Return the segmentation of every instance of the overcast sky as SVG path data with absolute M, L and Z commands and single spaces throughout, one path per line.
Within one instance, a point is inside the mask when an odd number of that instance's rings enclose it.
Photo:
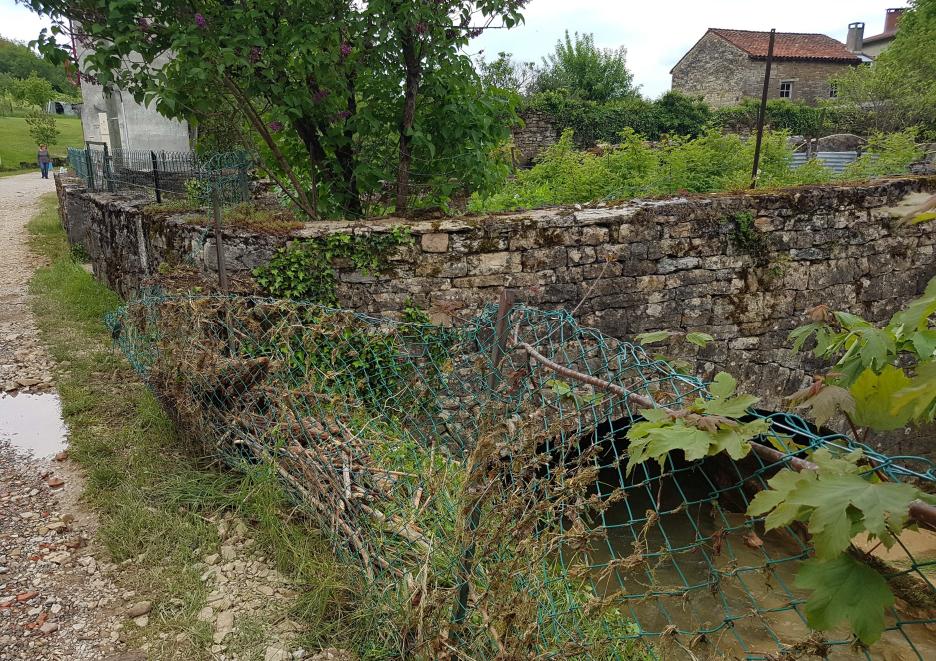
M 886 9 L 906 5 L 900 0 L 785 0 L 769 3 L 758 0 L 668 0 L 647 1 L 609 0 L 531 0 L 525 11 L 526 24 L 512 30 L 489 30 L 472 43 L 472 54 L 482 51 L 487 58 L 494 58 L 499 51 L 511 52 L 520 59 L 539 62 L 565 30 L 594 33 L 597 44 L 603 47 L 626 46 L 628 64 L 644 94 L 654 98 L 670 88 L 669 70 L 709 27 L 764 30 L 774 27 L 780 31 L 824 33 L 844 42 L 848 24 L 857 21 L 866 22 L 865 35 L 881 33 Z M 27 41 L 36 37 L 45 22 L 11 0 L 0 0 L 0 36 Z

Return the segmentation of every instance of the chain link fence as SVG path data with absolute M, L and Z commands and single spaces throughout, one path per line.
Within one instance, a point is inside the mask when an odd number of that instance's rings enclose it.
M 723 454 L 692 462 L 673 452 L 662 466 L 650 461 L 627 472 L 627 431 L 641 418 L 635 400 L 673 407 L 707 394 L 706 384 L 631 344 L 578 325 L 570 314 L 503 304 L 456 328 L 392 321 L 300 302 L 248 297 L 165 296 L 156 292 L 130 304 L 108 320 L 120 347 L 188 437 L 235 467 L 267 466 L 361 573 L 357 598 L 370 605 L 368 658 L 524 659 L 586 659 L 733 658 L 773 660 L 810 657 L 936 659 L 936 611 L 926 607 L 935 592 L 936 554 L 919 547 L 862 550 L 901 599 L 886 614 L 886 632 L 870 649 L 859 646 L 845 625 L 819 634 L 807 626 L 804 604 L 808 595 L 794 581 L 798 566 L 813 553 L 808 539 L 794 526 L 765 532 L 763 518 L 744 515 L 749 501 L 788 460 L 821 448 L 840 454 L 861 447 L 845 436 L 816 428 L 794 414 L 749 410 L 749 419 L 771 422 L 758 441 L 762 449 L 734 462 Z M 936 489 L 935 465 L 926 459 L 887 456 L 862 447 L 882 479 Z
M 250 158 L 246 152 L 229 152 L 201 155 L 191 152 L 150 151 L 119 149 L 111 150 L 106 143 L 88 142 L 84 149 L 68 148 L 68 164 L 84 182 L 88 189 L 94 191 L 147 196 L 159 203 L 169 198 L 185 197 L 203 204 L 209 204 L 212 190 L 217 190 L 222 204 L 233 204 L 250 200 L 249 180 Z

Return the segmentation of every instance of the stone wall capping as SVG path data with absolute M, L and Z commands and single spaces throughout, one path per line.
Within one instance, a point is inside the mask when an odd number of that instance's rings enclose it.
M 335 260 L 339 305 L 370 313 L 397 316 L 408 298 L 425 307 L 434 320 L 464 319 L 495 300 L 501 287 L 514 287 L 523 302 L 546 308 L 578 308 L 580 320 L 614 336 L 626 338 L 647 330 L 705 331 L 720 339 L 713 349 L 699 354 L 696 367 L 706 375 L 734 364 L 745 389 L 759 393 L 770 406 L 808 378 L 801 356 L 790 353 L 787 336 L 805 309 L 823 303 L 883 322 L 936 275 L 936 225 L 896 227 L 892 221 L 936 191 L 936 176 L 886 179 L 854 185 L 844 184 L 652 200 L 456 217 L 315 222 L 285 236 L 266 235 L 232 227 L 225 227 L 225 262 L 231 273 L 243 277 L 289 243 L 344 232 L 360 236 L 388 232 L 402 223 L 412 231 L 413 243 L 387 254 L 390 270 L 376 274 L 360 274 L 349 260 Z M 64 224 L 70 241 L 85 246 L 97 277 L 127 298 L 136 294 L 145 277 L 157 273 L 162 263 L 185 263 L 214 277 L 216 266 L 214 228 L 190 223 L 193 214 L 151 215 L 142 210 L 148 201 L 87 192 L 74 179 L 55 177 Z M 755 258 L 738 238 L 734 215 L 749 211 L 755 230 L 766 240 L 766 257 Z

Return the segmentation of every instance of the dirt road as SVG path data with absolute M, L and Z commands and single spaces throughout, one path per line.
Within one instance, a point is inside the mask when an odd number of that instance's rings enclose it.
M 136 626 L 126 618 L 135 595 L 122 593 L 113 580 L 116 568 L 98 559 L 104 555 L 92 543 L 97 519 L 77 501 L 82 491 L 81 476 L 69 462 L 31 456 L 24 447 L 53 448 L 60 439 L 42 437 L 63 432 L 52 381 L 52 361 L 41 344 L 29 304 L 28 281 L 41 260 L 29 251 L 26 225 L 39 209 L 38 196 L 54 190 L 54 182 L 32 174 L 0 178 L 0 411 L 0 660 L 73 660 L 107 659 L 122 651 L 121 632 L 124 626 Z M 28 418 L 37 403 L 47 407 L 38 418 Z

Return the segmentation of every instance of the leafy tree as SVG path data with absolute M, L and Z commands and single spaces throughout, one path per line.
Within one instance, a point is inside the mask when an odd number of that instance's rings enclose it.
M 487 88 L 493 88 L 513 92 L 519 95 L 526 95 L 535 81 L 537 73 L 533 62 L 519 62 L 514 60 L 511 53 L 500 52 L 496 59 L 489 61 L 479 58 L 477 65 L 478 71 L 482 84 Z
M 74 95 L 77 86 L 69 80 L 65 67 L 57 65 L 45 59 L 25 44 L 0 37 L 0 77 L 6 75 L 14 79 L 27 79 L 33 74 L 48 81 L 52 86 L 55 92 L 68 95 Z
M 13 79 L 10 84 L 10 92 L 14 98 L 25 103 L 40 107 L 44 107 L 54 96 L 54 90 L 51 83 L 47 80 L 32 73 L 28 78 L 22 79 Z
M 853 126 L 860 131 L 893 131 L 916 125 L 922 125 L 930 131 L 936 131 L 936 49 L 932 48 L 936 40 L 936 0 L 914 0 L 910 9 L 902 15 L 900 28 L 891 46 L 871 64 L 850 70 L 836 79 L 837 98 L 836 105 L 848 112 Z
M 396 211 L 403 214 L 410 205 L 410 190 L 417 185 L 445 197 L 457 181 L 470 189 L 489 185 L 497 169 L 490 156 L 493 147 L 507 137 L 513 110 L 507 96 L 484 92 L 463 46 L 485 26 L 495 20 L 510 28 L 522 19 L 520 11 L 526 0 L 370 0 L 367 4 L 345 0 L 247 0 L 237 3 L 210 1 L 196 7 L 186 0 L 126 2 L 122 0 L 27 0 L 30 7 L 53 18 L 52 34 L 40 37 L 42 51 L 67 56 L 51 39 L 67 31 L 68 19 L 82 28 L 76 39 L 88 48 L 87 65 L 101 83 L 128 89 L 139 102 L 153 102 L 162 115 L 196 119 L 230 103 L 255 137 L 263 166 L 298 206 L 311 215 L 362 215 L 366 200 L 379 199 L 387 181 L 394 181 Z
M 28 129 L 29 134 L 37 145 L 43 144 L 52 145 L 56 144 L 60 131 L 57 129 L 55 117 L 40 109 L 33 109 L 25 116 L 25 121 L 29 128 Z
M 554 52 L 543 59 L 543 63 L 535 84 L 537 91 L 565 90 L 581 99 L 600 102 L 637 96 L 637 90 L 633 84 L 633 76 L 626 66 L 626 50 L 623 46 L 615 49 L 602 49 L 595 46 L 593 34 L 575 34 L 572 38 L 566 30 L 564 40 L 557 41 Z
M 711 116 L 711 108 L 700 98 L 696 98 L 674 91 L 668 91 L 653 103 L 657 133 L 687 136 L 695 136 L 702 133 Z

